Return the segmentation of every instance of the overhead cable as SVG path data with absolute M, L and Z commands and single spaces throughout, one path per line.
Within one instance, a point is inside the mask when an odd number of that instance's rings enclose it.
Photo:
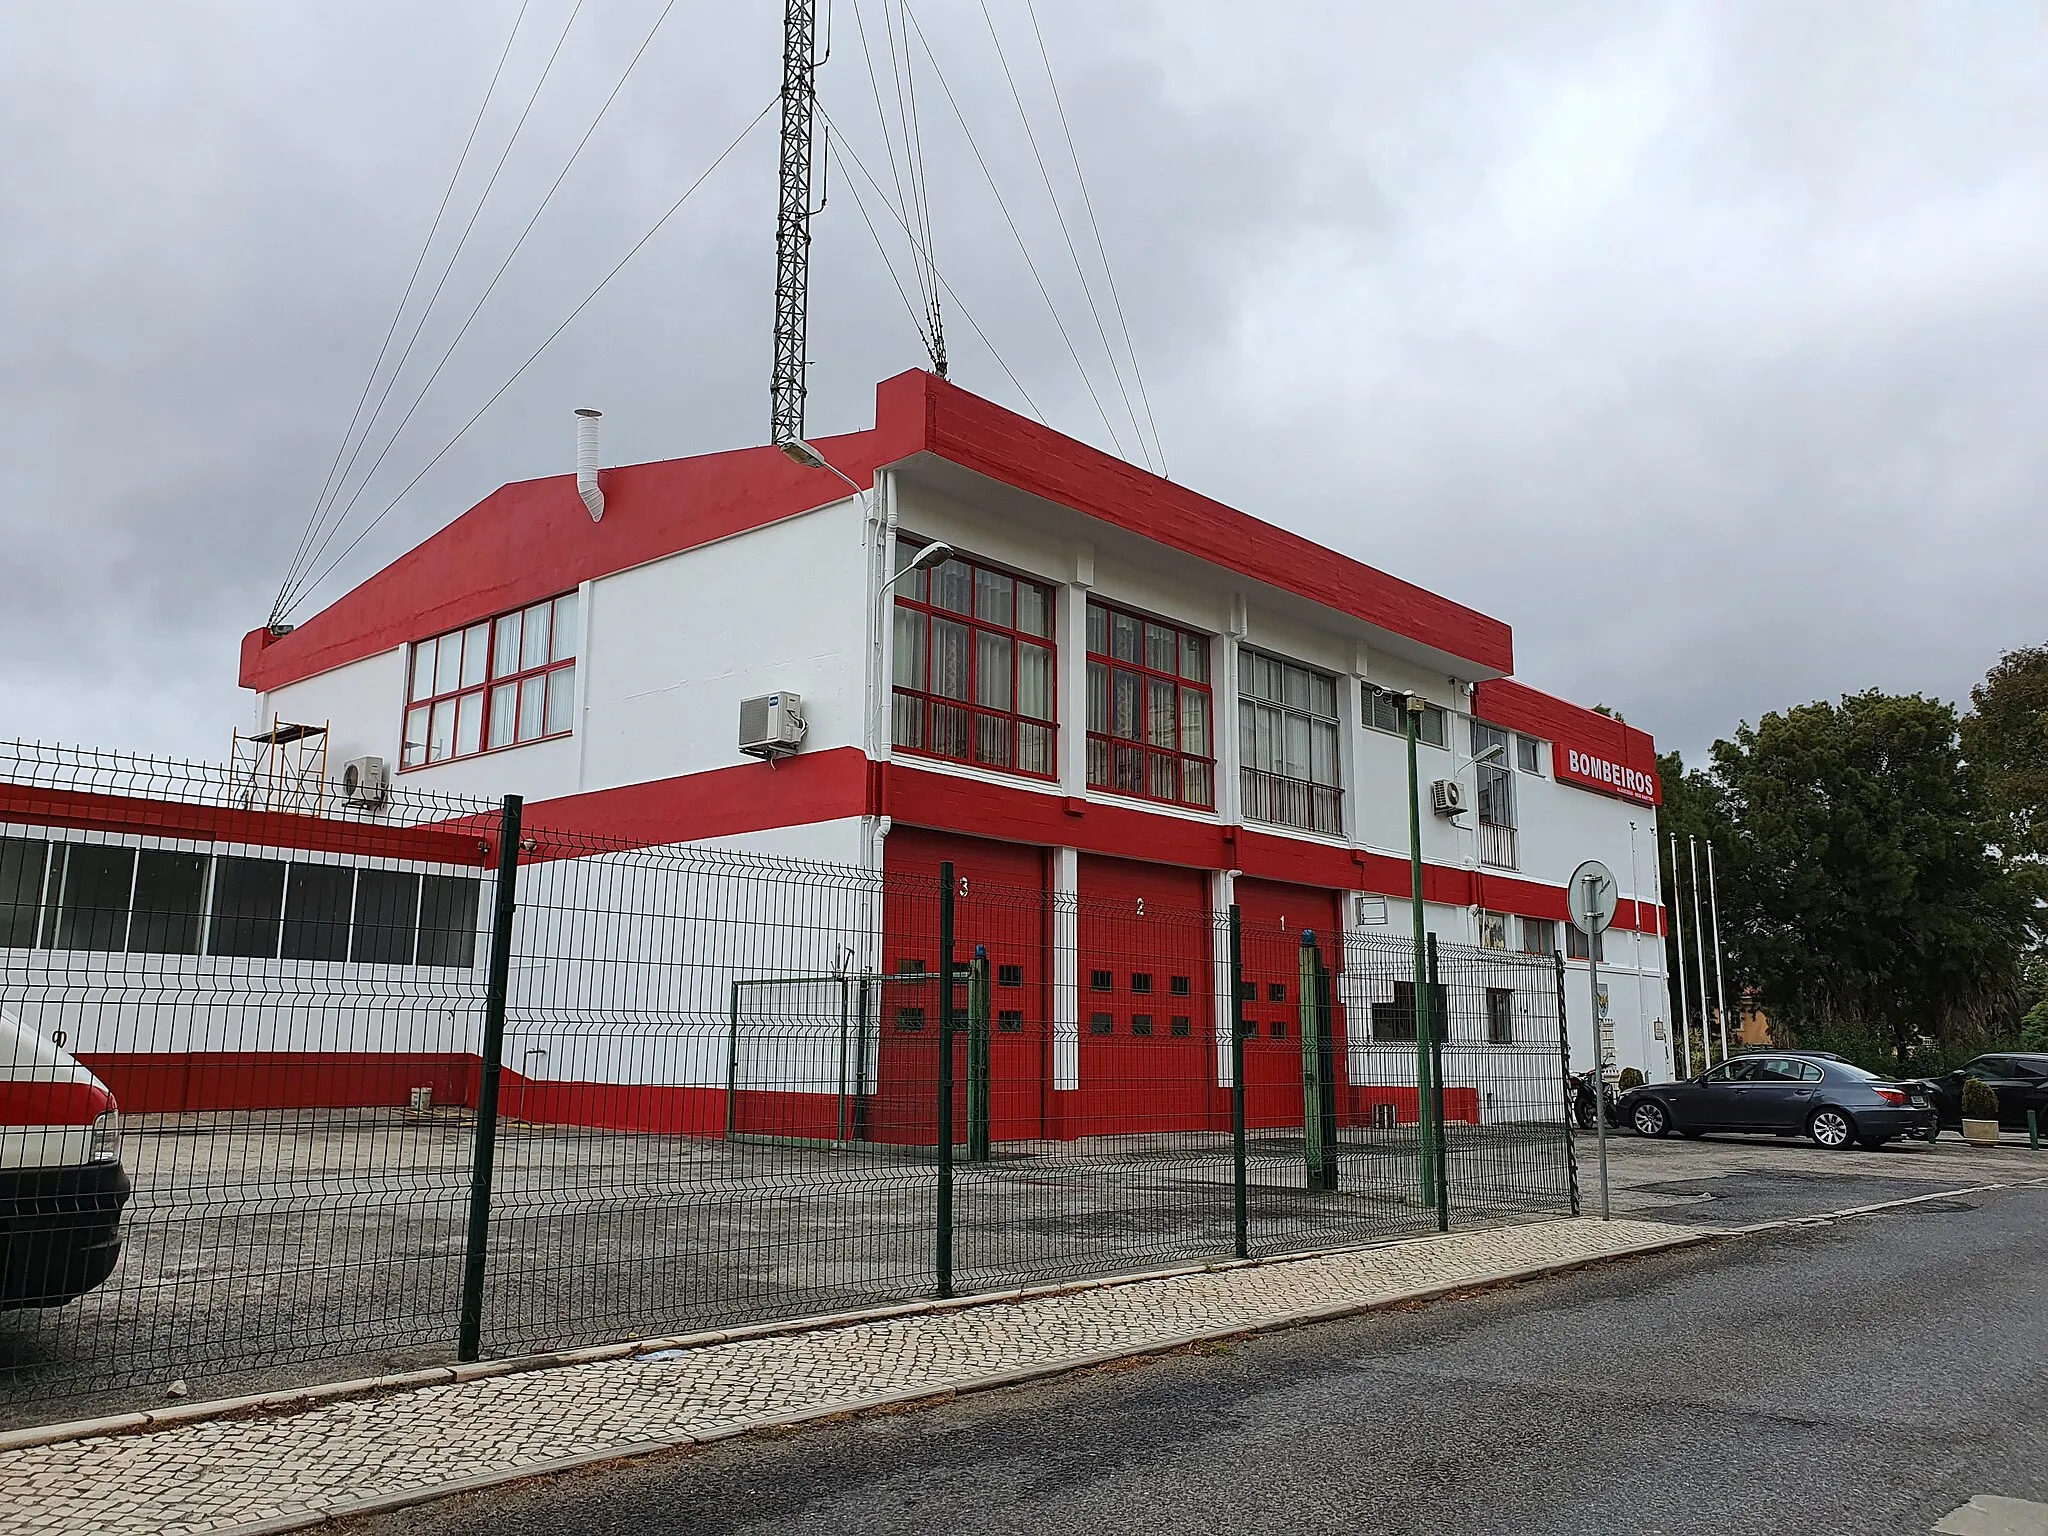
M 1107 255 L 1085 176 L 1082 171 L 1073 135 L 1032 0 L 1025 0 L 1057 112 L 1060 120 L 1111 298 L 1119 323 L 1159 462 L 1161 475 L 1167 474 L 1167 461 L 1154 419 L 1141 369 Z
M 1043 425 L 1046 418 L 1020 380 L 960 299 L 958 292 L 947 283 L 942 272 L 933 263 L 931 270 L 935 285 L 942 290 L 956 312 L 960 314 L 1018 392 L 1031 415 Z M 854 151 L 849 146 L 845 135 L 842 131 L 839 138 L 842 153 L 855 167 L 916 248 L 918 237 L 901 210 L 889 203 L 887 195 Z M 818 114 L 830 122 L 829 114 L 821 101 Z
M 519 117 L 464 228 L 448 258 L 434 290 L 420 312 L 406 344 L 362 430 L 322 514 L 322 525 L 326 530 L 313 550 L 304 559 L 309 566 L 338 530 L 338 520 L 330 525 L 328 520 L 404 368 L 512 152 L 581 9 L 583 0 L 577 0 Z M 347 508 L 339 516 L 346 517 Z
M 282 607 L 308 543 L 313 536 L 344 454 L 346 453 L 406 307 L 412 295 L 483 122 L 531 0 L 523 0 L 434 217 L 349 422 L 297 544 L 272 609 L 271 623 L 280 619 Z
M 1095 301 L 1093 290 L 1070 231 L 1058 193 L 1054 187 L 1027 110 L 1013 74 L 986 0 L 982 0 L 981 8 L 1003 72 L 1044 185 L 1089 310 L 1139 446 L 1150 468 L 1150 451 L 1146 444 L 1143 427 L 1124 381 L 1120 364 Z
M 1125 456 L 1121 441 L 1051 295 L 986 161 L 967 124 L 964 114 L 920 25 L 906 6 L 904 12 L 928 58 L 973 154 L 993 194 L 1063 341 L 1118 455 Z
M 668 0 L 548 189 L 430 373 L 368 472 L 364 476 L 321 547 L 323 550 L 362 495 L 468 331 L 625 86 L 677 0 Z
M 293 600 L 295 606 L 366 538 L 528 369 L 669 221 L 768 115 L 780 104 L 779 92 L 773 96 L 639 240 L 621 258 L 447 442 L 395 496 L 390 499 L 366 527 L 313 577 Z

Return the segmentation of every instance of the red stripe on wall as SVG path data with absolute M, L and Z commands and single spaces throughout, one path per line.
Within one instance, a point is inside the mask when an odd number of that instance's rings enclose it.
M 101 1114 L 115 1106 L 115 1099 L 97 1083 L 78 1081 L 0 1080 L 0 1127 L 87 1127 Z
M 143 797 L 0 782 L 0 822 L 144 835 L 199 842 L 224 842 L 478 867 L 485 859 L 485 848 L 475 834 L 438 827 L 407 827 L 328 819 L 315 816 L 169 801 Z

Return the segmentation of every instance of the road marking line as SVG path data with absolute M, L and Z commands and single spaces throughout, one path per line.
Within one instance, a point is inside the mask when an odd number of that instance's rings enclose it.
M 1737 1234 L 1750 1234 L 1826 1225 L 1845 1217 L 1872 1214 L 1921 1203 L 1998 1190 L 2048 1185 L 2048 1176 L 2013 1182 L 1995 1182 L 1934 1192 L 1804 1216 L 1778 1219 L 1725 1230 Z

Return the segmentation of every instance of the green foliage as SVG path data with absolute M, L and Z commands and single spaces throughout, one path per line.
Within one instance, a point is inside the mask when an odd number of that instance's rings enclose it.
M 1961 1111 L 1964 1118 L 1996 1120 L 1999 1116 L 1999 1103 L 1996 1092 L 1987 1084 L 1977 1078 L 1969 1078 L 1964 1081 L 1961 1096 Z
M 2007 652 L 1972 692 L 1972 711 L 1962 722 L 1962 746 L 1985 788 L 1991 806 L 2000 819 L 2000 839 L 2013 853 L 2048 859 L 2048 644 Z
M 1846 1025 L 1868 1033 L 1887 1060 L 1864 1063 L 1893 1071 L 1921 1052 L 1923 1036 L 1950 1043 L 1976 1038 L 2012 1015 L 2034 907 L 2026 884 L 1993 853 L 1996 818 L 1960 751 L 1958 718 L 1950 705 L 1916 695 L 1892 696 L 1873 691 L 1766 715 L 1713 747 L 1713 776 L 1675 775 L 1680 789 L 1673 816 L 1720 823 L 1723 928 L 1737 934 L 1738 975 L 1755 982 L 1767 1013 L 1803 1043 Z
M 1617 1078 L 1617 1090 L 1624 1093 L 1645 1083 L 1646 1079 L 1643 1073 L 1635 1067 L 1629 1066 L 1622 1069 Z
M 2020 1041 L 2022 1048 L 2031 1051 L 2048 1052 L 2048 998 L 2032 1006 L 2021 1018 Z

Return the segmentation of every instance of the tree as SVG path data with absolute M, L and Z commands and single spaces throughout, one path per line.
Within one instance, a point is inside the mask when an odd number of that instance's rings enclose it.
M 1715 773 L 1733 829 L 1723 892 L 1723 921 L 1738 927 L 1743 961 L 1773 1019 L 1796 1030 L 1862 1026 L 1875 1032 L 1900 1067 L 1925 1035 L 1958 1045 L 2013 1017 L 2034 907 L 2025 885 L 2000 861 L 1993 847 L 1998 819 L 1961 751 L 1959 721 L 1951 705 L 1919 696 L 1889 696 L 1875 690 L 1767 715 L 1714 746 Z
M 2000 840 L 2010 854 L 2048 860 L 2048 645 L 2015 650 L 2005 654 L 1971 693 L 1972 709 L 1961 724 L 1963 748 L 2000 820 Z

